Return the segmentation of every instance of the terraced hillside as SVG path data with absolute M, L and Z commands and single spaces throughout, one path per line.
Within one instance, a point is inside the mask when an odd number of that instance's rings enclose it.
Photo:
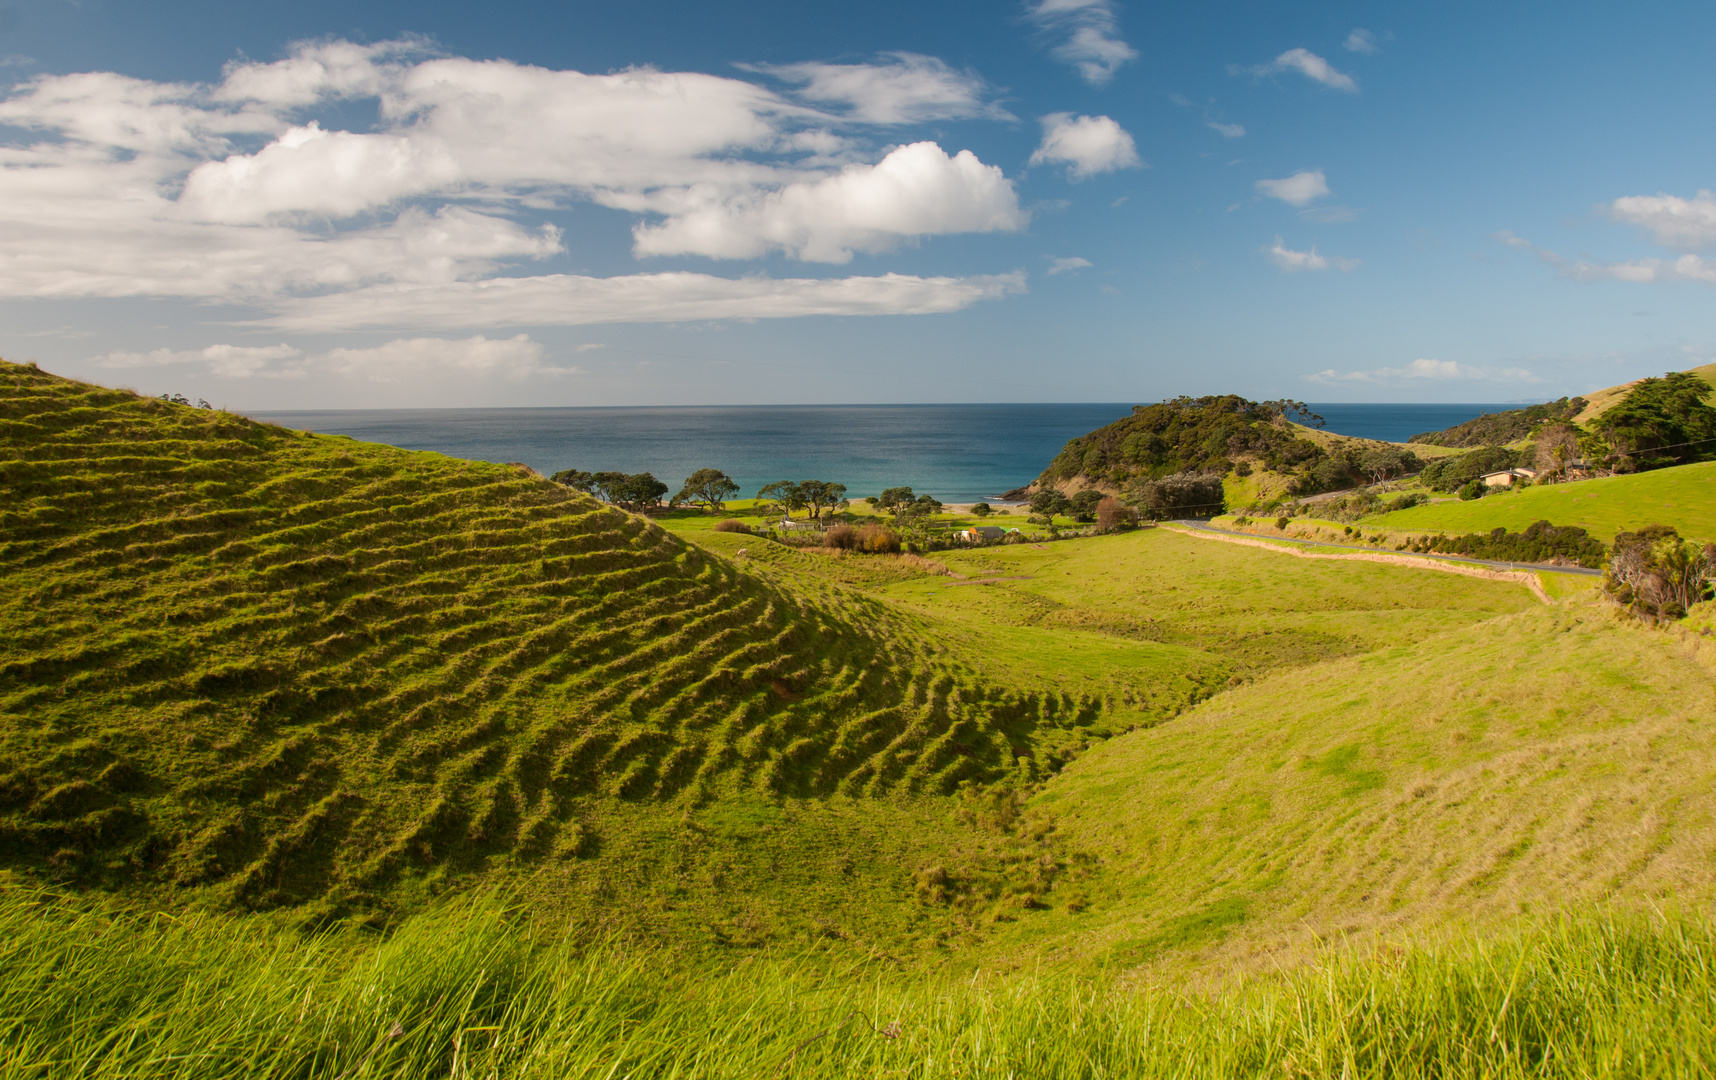
M 254 908 L 319 902 L 332 912 L 373 904 L 404 880 L 586 856 L 599 844 L 598 809 L 672 800 L 693 808 L 730 795 L 809 796 L 951 791 L 963 781 L 1036 774 L 1039 731 L 1090 709 L 1066 695 L 1003 693 L 937 654 L 908 619 L 855 595 L 808 601 L 653 526 L 514 467 L 480 464 L 302 433 L 57 378 L 27 366 L 0 365 L 0 861 L 78 883 L 196 888 Z

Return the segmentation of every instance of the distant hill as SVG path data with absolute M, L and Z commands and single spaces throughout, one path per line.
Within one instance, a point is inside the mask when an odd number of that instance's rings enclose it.
M 1178 474 L 1249 477 L 1256 473 L 1270 474 L 1280 492 L 1303 495 L 1344 488 L 1413 471 L 1420 465 L 1417 457 L 1396 444 L 1333 435 L 1298 422 L 1322 423 L 1299 402 L 1254 402 L 1235 395 L 1197 397 L 1182 397 L 1154 404 L 1134 406 L 1131 415 L 1070 441 L 1032 484 L 1008 496 L 1024 498 L 1037 491 L 1054 490 L 1067 494 L 1088 488 L 1145 501 L 1144 486 Z
M 1423 433 L 1412 436 L 1409 442 L 1452 447 L 1469 448 L 1487 446 L 1502 446 L 1527 437 L 1538 426 L 1545 423 L 1570 420 L 1584 410 L 1589 402 L 1581 397 L 1568 398 L 1564 397 L 1556 401 L 1515 410 L 1484 414 L 1472 420 L 1437 432 Z

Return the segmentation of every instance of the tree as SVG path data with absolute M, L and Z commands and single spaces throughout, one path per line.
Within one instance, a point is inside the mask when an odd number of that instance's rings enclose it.
M 1070 509 L 1071 503 L 1060 492 L 1053 489 L 1047 489 L 1035 492 L 1029 503 L 1029 509 L 1034 514 L 1050 518 L 1055 514 L 1066 514 Z
M 702 503 L 708 512 L 717 512 L 724 509 L 724 501 L 739 492 L 739 486 L 722 471 L 710 468 L 698 469 L 686 479 L 682 488 L 672 501 L 676 505 L 686 502 Z
M 586 494 L 596 495 L 596 489 L 593 473 L 572 469 L 565 469 L 551 475 L 550 480 Z
M 1419 463 L 1416 456 L 1391 447 L 1377 447 L 1364 452 L 1359 458 L 1358 463 L 1359 468 L 1374 483 L 1381 483 L 1397 476 L 1403 475 Z
M 1102 502 L 1104 497 L 1102 493 L 1093 489 L 1089 489 L 1076 493 L 1069 501 L 1070 516 L 1076 521 L 1083 523 L 1088 523 L 1095 520 L 1098 505 Z
M 661 497 L 667 493 L 669 487 L 647 472 L 625 476 L 610 492 L 614 499 L 635 508 L 640 509 L 646 506 L 659 504 Z
M 1570 423 L 1550 423 L 1541 427 L 1534 437 L 1535 463 L 1538 469 L 1545 472 L 1562 472 L 1580 457 L 1580 430 Z
M 1680 372 L 1667 374 L 1662 379 L 1643 379 L 1620 402 L 1606 411 L 1596 422 L 1607 439 L 1621 454 L 1644 459 L 1637 464 L 1645 469 L 1716 456 L 1716 409 L 1703 403 L 1703 397 L 1711 392 L 1710 385 L 1694 374 Z
M 616 491 L 625 483 L 628 478 L 627 474 L 611 471 L 604 471 L 592 474 L 590 481 L 592 493 L 605 502 L 613 502 L 617 501 Z
M 885 511 L 892 511 L 904 504 L 911 504 L 916 497 L 911 487 L 906 486 L 885 489 L 880 493 L 874 505 L 879 509 Z
M 823 508 L 832 508 L 842 500 L 847 487 L 843 484 L 817 480 L 801 481 L 797 486 L 800 498 L 810 510 L 812 517 L 820 517 Z
M 757 498 L 761 501 L 773 503 L 776 511 L 789 516 L 793 509 L 804 504 L 797 483 L 783 480 L 763 485 L 757 493 Z

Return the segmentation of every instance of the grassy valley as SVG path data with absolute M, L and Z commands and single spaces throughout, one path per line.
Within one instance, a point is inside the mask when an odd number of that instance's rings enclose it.
M 901 556 L 799 548 L 712 527 L 721 514 L 635 517 L 516 467 L 469 462 L 283 429 L 4 365 L 0 384 L 0 967 L 0 1076 L 1125 1076 L 1248 1075 L 1627 1076 L 1683 1073 L 1716 1056 L 1716 984 L 1709 972 L 1716 890 L 1716 641 L 1685 625 L 1646 626 L 1574 579 L 1525 584 L 1347 558 L 1301 559 L 1167 528 Z M 1496 527 L 1516 500 L 1557 498 L 1592 531 L 1709 520 L 1707 463 L 1398 511 Z M 1318 441 L 1264 421 L 1273 453 Z M 1318 459 L 1360 466 L 1338 445 Z

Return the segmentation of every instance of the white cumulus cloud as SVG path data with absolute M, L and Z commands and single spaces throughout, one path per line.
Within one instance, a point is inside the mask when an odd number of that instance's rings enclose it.
M 1027 16 L 1044 31 L 1061 36 L 1063 40 L 1051 48 L 1050 53 L 1055 58 L 1072 65 L 1089 84 L 1096 86 L 1107 84 L 1120 66 L 1137 57 L 1137 53 L 1120 35 L 1118 20 L 1112 0 L 1036 0 L 1028 5 Z
M 1257 66 L 1250 69 L 1253 74 L 1263 76 L 1294 71 L 1326 87 L 1355 94 L 1358 88 L 1354 79 L 1338 71 L 1322 57 L 1303 48 L 1293 48 L 1282 53 L 1270 63 Z
M 1326 384 L 1347 383 L 1381 384 L 1428 380 L 1443 381 L 1483 381 L 1517 383 L 1536 383 L 1544 380 L 1524 368 L 1497 368 L 1463 365 L 1455 361 L 1420 358 L 1403 367 L 1380 367 L 1375 369 L 1344 372 L 1328 369 L 1305 377 L 1309 381 Z
M 742 69 L 766 74 L 798 87 L 796 95 L 799 99 L 846 108 L 846 117 L 866 123 L 890 125 L 945 119 L 985 118 L 1003 120 L 1015 119 L 1005 109 L 985 100 L 988 95 L 987 83 L 975 73 L 955 70 L 938 58 L 905 52 L 884 53 L 884 63 L 840 64 L 818 62 L 740 65 Z
M 639 255 L 695 254 L 718 258 L 754 258 L 778 249 L 804 261 L 847 263 L 855 251 L 884 252 L 910 237 L 950 233 L 1016 231 L 1028 221 L 1011 183 L 997 167 L 985 165 L 967 150 L 950 157 L 933 141 L 898 147 L 875 165 L 851 165 L 836 174 L 767 191 L 732 195 L 709 187 L 670 197 L 656 195 L 635 205 L 668 213 L 666 222 L 634 228 L 634 248 Z
M 742 79 L 639 67 L 600 75 L 442 54 L 420 40 L 365 45 L 335 40 L 302 44 L 274 63 L 230 63 L 216 84 L 158 83 L 104 72 L 37 76 L 0 96 L 0 246 L 0 298 L 156 296 L 253 305 L 272 312 L 378 286 L 425 287 L 484 281 L 564 252 L 559 231 L 536 214 L 580 200 L 639 214 L 638 252 L 750 257 L 775 250 L 834 263 L 930 235 L 1021 228 L 1026 220 L 1008 178 L 966 150 L 949 156 L 933 143 L 914 143 L 867 164 L 842 125 L 1001 114 L 985 102 L 982 81 L 927 57 L 896 53 L 873 65 L 822 65 L 796 71 L 797 98 Z M 890 298 L 905 310 L 939 309 L 955 279 L 903 278 L 879 292 L 865 278 L 850 293 Z M 786 308 L 806 290 L 776 283 L 745 286 L 727 310 L 769 307 L 759 290 L 782 288 Z M 657 318 L 637 304 L 649 291 L 591 288 L 584 299 L 610 295 L 629 318 Z M 333 121 L 363 102 L 374 102 L 375 123 L 346 131 Z M 807 102 L 846 105 L 844 116 Z M 497 325 L 476 313 L 472 325 Z M 880 313 L 880 301 L 856 306 Z
M 1132 136 L 1108 116 L 1075 116 L 1070 113 L 1055 113 L 1041 117 L 1044 134 L 1041 142 L 1030 158 L 1030 164 L 1067 164 L 1069 176 L 1075 180 L 1121 169 L 1143 167 Z
M 1315 245 L 1308 251 L 1300 251 L 1287 248 L 1281 237 L 1277 236 L 1272 247 L 1265 249 L 1270 258 L 1283 272 L 1318 271 L 1333 269 L 1349 272 L 1359 266 L 1359 260 L 1318 254 Z
M 1321 170 L 1299 172 L 1285 178 L 1258 180 L 1254 186 L 1256 191 L 1265 196 L 1280 200 L 1296 207 L 1303 207 L 1319 198 L 1330 194 L 1325 175 Z
M 1658 243 L 1668 248 L 1699 249 L 1716 245 L 1716 193 L 1701 189 L 1694 198 L 1690 199 L 1664 194 L 1652 196 L 1631 196 L 1614 199 L 1609 208 L 1609 214 L 1617 220 L 1648 230 Z

